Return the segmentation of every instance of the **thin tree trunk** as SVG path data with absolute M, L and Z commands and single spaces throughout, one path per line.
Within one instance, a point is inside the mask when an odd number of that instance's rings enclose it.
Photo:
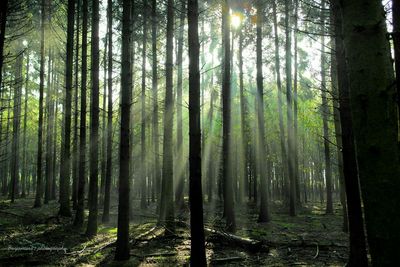
M 67 52 L 66 58 L 65 95 L 65 99 L 64 138 L 62 144 L 62 150 L 60 164 L 60 206 L 59 215 L 71 217 L 70 202 L 70 171 L 71 156 L 70 145 L 71 137 L 71 107 L 73 72 L 73 64 L 74 26 L 75 4 L 75 0 L 68 0 L 68 15 L 67 38 L 66 50 Z
M 92 0 L 92 12 L 91 51 L 91 89 L 90 126 L 90 170 L 89 193 L 89 213 L 86 236 L 91 237 L 97 234 L 98 200 L 98 151 L 99 129 L 99 0 Z
M 12 180 L 11 189 L 11 202 L 14 203 L 16 197 L 18 197 L 19 175 L 20 171 L 19 156 L 19 150 L 20 128 L 21 100 L 22 90 L 22 84 L 23 82 L 22 77 L 23 55 L 19 50 L 17 53 L 20 53 L 16 59 L 15 68 L 14 84 L 15 84 L 14 104 L 13 111 L 13 136 L 11 152 L 12 157 L 11 160 L 11 182 Z
M 112 96 L 113 84 L 112 78 L 113 64 L 113 51 L 112 16 L 112 0 L 108 0 L 107 19 L 108 17 L 108 105 L 107 128 L 107 151 L 106 172 L 105 183 L 104 206 L 102 220 L 104 222 L 108 222 L 109 220 L 111 189 L 112 167 L 112 130 L 113 100 Z
M 41 22 L 40 57 L 40 68 L 39 75 L 40 79 L 39 90 L 39 108 L 38 131 L 38 140 L 37 163 L 37 167 L 36 188 L 36 192 L 34 208 L 41 207 L 42 203 L 41 204 L 42 194 L 42 157 L 43 149 L 42 145 L 43 139 L 43 102 L 44 80 L 44 74 L 45 54 L 44 56 L 45 50 L 45 29 L 47 26 L 45 0 L 42 0 L 41 3 Z
M 397 94 L 397 101 L 399 116 L 400 118 L 400 1 L 398 0 L 393 0 L 392 3 L 392 14 L 393 20 L 392 18 L 393 28 L 393 42 L 395 61 L 396 80 Z
M 51 77 L 54 70 L 52 67 L 54 66 L 54 60 L 52 50 L 53 49 L 49 48 L 48 74 L 47 77 L 47 85 L 46 108 L 47 114 L 46 143 L 45 170 L 45 189 L 44 204 L 48 204 L 50 200 L 51 191 L 51 187 L 53 172 L 53 166 L 52 162 L 53 158 L 52 152 L 53 138 L 52 126 L 53 120 L 52 115 L 52 104 L 51 106 L 52 98 Z
M 2 0 L 0 4 L 0 53 L 0 92 L 1 92 L 3 84 L 3 78 L 2 80 L 3 70 L 4 57 L 3 55 L 4 51 L 5 33 L 8 11 L 8 0 Z
M 162 183 L 162 192 L 159 223 L 164 223 L 167 229 L 166 234 L 174 233 L 175 229 L 174 216 L 173 187 L 173 158 L 172 143 L 173 113 L 174 102 L 173 95 L 173 36 L 174 31 L 173 27 L 174 19 L 174 0 L 168 0 L 167 5 L 167 34 L 166 57 L 166 62 L 165 66 L 166 70 L 166 90 L 165 99 L 164 122 L 163 156 Z
M 87 43 L 88 21 L 88 0 L 83 0 L 82 11 L 82 56 L 81 79 L 81 103 L 80 118 L 79 151 L 80 149 L 79 158 L 79 166 L 78 189 L 77 200 L 78 202 L 75 220 L 74 221 L 74 226 L 82 227 L 84 220 L 84 209 L 85 189 L 86 175 L 85 177 L 86 163 L 86 116 L 87 106 L 86 102 L 87 76 Z
M 78 87 L 79 83 L 79 52 L 80 20 L 80 7 L 81 3 L 80 0 L 76 0 L 77 1 L 76 32 L 76 37 L 75 60 L 75 81 L 74 90 L 75 88 L 74 95 L 74 124 L 73 133 L 72 164 L 73 162 L 72 169 L 72 193 L 73 209 L 76 210 L 77 208 L 77 202 L 78 180 L 78 163 L 79 159 L 78 138 L 78 120 L 79 114 L 78 107 L 79 91 Z
M 182 168 L 183 160 L 183 132 L 182 109 L 183 104 L 182 102 L 183 68 L 183 47 L 184 37 L 183 39 L 184 31 L 184 25 L 186 12 L 184 12 L 186 6 L 185 4 L 185 0 L 181 0 L 181 8 L 179 27 L 178 46 L 177 65 L 178 63 L 177 80 L 177 101 L 176 105 L 177 111 L 177 153 L 176 172 L 177 186 L 175 194 L 175 200 L 178 208 L 182 208 L 183 204 L 184 176 L 184 168 Z
M 261 0 L 257 0 L 257 34 L 256 43 L 257 87 L 257 107 L 258 115 L 257 113 L 258 124 L 259 134 L 258 132 L 259 140 L 259 156 L 258 160 L 261 162 L 259 163 L 260 169 L 260 192 L 261 196 L 260 201 L 260 208 L 259 213 L 258 222 L 270 222 L 270 217 L 268 203 L 269 199 L 268 194 L 269 175 L 270 171 L 268 166 L 264 162 L 267 155 L 266 146 L 265 134 L 265 130 L 264 105 L 264 92 L 263 83 L 262 60 L 262 31 L 264 7 Z
M 328 101 L 327 96 L 328 87 L 326 85 L 326 60 L 327 62 L 325 51 L 325 33 L 326 35 L 325 26 L 325 10 L 324 12 L 325 4 L 325 0 L 322 0 L 321 5 L 321 18 L 320 22 L 321 32 L 321 89 L 322 105 L 321 112 L 322 110 L 323 129 L 324 147 L 325 169 L 326 191 L 327 196 L 326 207 L 326 214 L 333 214 L 332 186 L 332 174 L 330 152 L 329 134 L 328 115 L 330 114 L 330 110 Z
M 293 128 L 294 132 L 293 133 L 293 147 L 294 167 L 294 171 L 296 198 L 296 204 L 300 206 L 300 184 L 299 170 L 298 147 L 298 42 L 297 38 L 298 18 L 298 0 L 294 0 L 294 34 L 294 67 L 293 98 L 293 110 L 294 114 L 293 123 L 294 123 Z
M 141 200 L 140 205 L 143 210 L 147 207 L 146 199 L 147 201 L 147 194 L 146 185 L 147 175 L 146 152 L 146 119 L 147 121 L 146 114 L 146 67 L 147 57 L 146 59 L 147 53 L 147 0 L 143 0 L 143 37 L 142 60 L 142 82 L 141 87 L 142 85 L 141 92 L 141 176 L 140 180 L 141 184 L 140 189 L 141 187 Z
M 290 22 L 292 2 L 291 0 L 285 0 L 285 28 L 286 42 L 285 46 L 286 52 L 286 86 L 287 108 L 287 130 L 288 134 L 287 141 L 287 146 L 288 150 L 287 157 L 288 166 L 289 188 L 289 212 L 290 216 L 296 216 L 296 192 L 294 166 L 294 150 L 293 139 L 294 141 L 293 126 L 292 87 L 292 66 L 291 43 L 291 35 Z
M 229 232 L 236 232 L 236 225 L 234 207 L 234 198 L 232 174 L 229 168 L 230 167 L 229 160 L 229 149 L 231 137 L 231 63 L 231 50 L 230 34 L 229 5 L 227 0 L 222 1 L 222 21 L 223 43 L 224 50 L 223 65 L 223 73 L 222 96 L 223 130 L 222 166 L 222 179 L 223 185 L 224 207 L 224 213 L 226 220 L 226 227 Z
M 26 71 L 25 86 L 24 107 L 23 131 L 23 138 L 22 145 L 23 143 L 22 162 L 22 173 L 21 171 L 22 179 L 22 189 L 21 198 L 26 198 L 26 193 L 30 194 L 26 190 L 27 177 L 28 173 L 27 168 L 27 153 L 26 148 L 27 144 L 26 142 L 27 124 L 28 102 L 29 97 L 28 95 L 29 73 L 30 57 L 29 50 L 25 53 L 27 54 L 26 63 Z M 1 131 L 0 129 L 0 133 L 1 135 Z

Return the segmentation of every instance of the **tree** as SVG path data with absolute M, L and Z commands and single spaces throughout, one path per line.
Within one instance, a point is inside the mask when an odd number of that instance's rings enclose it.
M 67 51 L 65 75 L 65 103 L 64 134 L 64 138 L 62 144 L 62 148 L 60 170 L 60 207 L 59 214 L 62 216 L 71 216 L 69 193 L 70 191 L 70 173 L 71 153 L 70 149 L 71 131 L 71 110 L 73 71 L 73 60 L 74 38 L 74 26 L 75 4 L 75 0 L 68 0 L 68 5 L 67 10 L 68 14 L 67 37 L 66 51 Z
M 286 73 L 286 87 L 287 109 L 287 130 L 288 134 L 287 141 L 287 147 L 288 151 L 287 156 L 288 167 L 289 187 L 289 212 L 290 216 L 296 216 L 296 205 L 295 201 L 296 199 L 295 192 L 296 194 L 295 183 L 294 163 L 293 150 L 294 152 L 293 145 L 294 136 L 293 131 L 293 123 L 292 82 L 292 66 L 291 43 L 291 38 L 290 21 L 292 1 L 290 0 L 285 0 L 285 32 L 286 42 L 285 46 L 286 52 L 286 63 L 285 67 Z
M 158 202 L 160 200 L 160 191 L 161 177 L 159 159 L 159 128 L 158 105 L 158 78 L 157 45 L 157 0 L 152 0 L 152 87 L 153 109 L 153 125 L 152 138 L 154 150 L 154 173 L 153 175 L 155 179 L 155 188 Z
M 146 114 L 146 64 L 147 60 L 146 56 L 147 46 L 147 0 L 143 0 L 143 38 L 142 61 L 142 82 L 141 87 L 142 85 L 141 100 L 141 181 L 141 200 L 140 204 L 142 209 L 147 207 L 147 192 L 146 183 L 147 175 L 146 152 L 146 119 L 147 121 Z
M 269 174 L 268 176 L 269 171 L 267 165 L 263 162 L 266 155 L 265 128 L 264 107 L 264 97 L 263 99 L 264 91 L 263 83 L 262 62 L 262 29 L 264 12 L 263 8 L 263 4 L 261 0 L 257 0 L 257 20 L 256 24 L 257 28 L 256 49 L 257 84 L 257 115 L 259 131 L 258 135 L 259 139 L 259 160 L 261 161 L 259 165 L 260 167 L 260 191 L 261 195 L 260 204 L 260 208 L 258 220 L 260 222 L 270 222 L 270 216 L 268 206 L 268 182 Z
M 367 6 L 363 0 L 355 0 L 351 1 L 342 1 L 341 6 L 343 21 L 343 30 L 344 44 L 349 81 L 351 114 L 353 119 L 353 127 L 356 146 L 357 163 L 364 204 L 367 235 L 373 265 L 380 266 L 394 266 L 398 261 L 398 242 L 400 235 L 398 228 L 400 217 L 397 212 L 400 208 L 400 178 L 400 172 L 397 123 L 398 119 L 396 112 L 396 90 L 394 86 L 394 72 L 390 57 L 390 47 L 386 36 L 387 32 L 383 10 L 382 2 L 377 0 L 369 1 Z
M 8 11 L 8 0 L 2 0 L 0 4 L 0 31 L 0 92 L 1 92 L 3 84 L 3 72 L 4 54 L 3 56 L 4 51 L 5 33 Z
M 74 224 L 75 226 L 82 227 L 84 219 L 84 211 L 85 189 L 86 175 L 85 177 L 86 163 L 86 100 L 87 78 L 87 43 L 88 21 L 88 0 L 83 0 L 82 3 L 82 55 L 81 78 L 81 105 L 80 116 L 79 153 L 79 172 L 78 181 L 77 202 L 78 202 Z
M 166 68 L 166 84 L 165 97 L 164 120 L 163 156 L 162 179 L 162 184 L 161 201 L 159 222 L 164 224 L 168 230 L 165 234 L 170 234 L 175 231 L 174 214 L 173 189 L 173 156 L 172 145 L 173 123 L 173 108 L 174 104 L 173 97 L 173 39 L 174 7 L 174 0 L 168 0 L 167 5 L 167 34 L 166 57 L 165 70 Z
M 236 225 L 234 209 L 234 199 L 232 175 L 229 170 L 229 149 L 231 137 L 231 64 L 230 31 L 229 8 L 228 0 L 224 0 L 222 3 L 222 23 L 223 45 L 224 50 L 223 61 L 223 72 L 222 95 L 223 137 L 222 160 L 222 175 L 224 203 L 224 214 L 226 218 L 226 227 L 229 232 L 236 232 Z
M 97 234 L 98 201 L 98 151 L 99 129 L 99 0 L 92 0 L 92 20 L 91 43 L 91 85 L 92 89 L 91 93 L 90 126 L 90 170 L 89 193 L 89 214 L 86 234 L 89 238 Z
M 104 222 L 108 222 L 109 218 L 111 186 L 112 166 L 112 127 L 113 105 L 112 91 L 113 89 L 112 82 L 113 62 L 113 49 L 112 18 L 112 0 L 108 0 L 107 12 L 107 16 L 108 22 L 107 21 L 108 29 L 108 74 L 108 103 L 107 126 L 107 130 L 106 169 L 105 183 L 104 206 L 102 220 Z
M 46 0 L 41 0 L 41 23 L 40 46 L 40 71 L 39 75 L 40 79 L 39 90 L 39 101 L 38 136 L 38 146 L 37 157 L 36 191 L 34 208 L 41 207 L 42 189 L 42 157 L 43 149 L 42 145 L 43 139 L 43 102 L 44 80 L 44 74 L 45 54 L 44 56 L 45 50 L 45 28 L 47 28 L 46 14 L 45 11 L 46 10 L 45 6 Z
M 23 53 L 21 51 L 17 50 L 18 55 L 17 56 L 15 66 L 15 74 L 14 78 L 15 90 L 14 96 L 13 119 L 13 134 L 12 145 L 11 172 L 11 202 L 13 203 L 18 194 L 19 173 L 20 171 L 19 156 L 20 122 L 21 105 L 22 85 L 23 82 L 22 77 Z
M 206 266 L 204 227 L 203 222 L 203 201 L 202 194 L 201 141 L 200 110 L 200 79 L 199 60 L 200 48 L 198 32 L 198 0 L 189 0 L 187 8 L 188 25 L 189 55 L 189 132 L 190 139 L 189 150 L 189 163 L 190 167 L 189 188 L 190 216 L 191 234 L 191 255 L 190 262 L 192 266 Z
M 118 227 L 116 247 L 115 258 L 117 260 L 126 260 L 130 258 L 129 239 L 129 204 L 130 185 L 129 181 L 130 177 L 130 139 L 130 118 L 132 83 L 132 69 L 131 65 L 132 53 L 131 47 L 132 37 L 131 31 L 132 19 L 131 8 L 132 10 L 132 0 L 123 0 L 122 41 L 122 53 L 121 58 L 122 62 L 121 79 L 121 120 L 120 143 L 120 156 L 119 194 L 118 217 Z
M 321 89 L 322 105 L 321 112 L 322 110 L 323 130 L 324 147 L 325 167 L 326 189 L 327 193 L 326 210 L 326 214 L 333 214 L 332 186 L 332 174 L 330 152 L 329 134 L 328 117 L 330 111 L 327 97 L 327 93 L 328 89 L 326 85 L 326 66 L 325 39 L 325 0 L 321 1 L 321 19 L 320 23 L 321 31 Z
M 29 76 L 30 56 L 29 49 L 26 53 L 27 56 L 26 61 L 26 70 L 25 68 L 26 75 L 25 82 L 24 109 L 23 130 L 22 145 L 23 149 L 22 156 L 22 165 L 21 176 L 22 187 L 21 198 L 25 198 L 27 191 L 26 193 L 27 173 L 28 175 L 27 166 L 27 151 L 26 147 L 27 143 L 27 124 L 28 102 L 28 92 Z
M 350 109 L 349 82 L 347 74 L 346 59 L 343 43 L 342 24 L 342 19 L 339 7 L 339 0 L 331 1 L 331 11 L 333 14 L 335 37 L 335 54 L 337 65 L 337 71 L 339 106 L 342 145 L 343 167 L 343 173 L 347 200 L 348 218 L 349 236 L 350 246 L 348 264 L 350 266 L 364 266 L 368 265 L 364 227 L 364 222 L 361 204 L 358 169 L 353 166 L 357 166 L 356 152 L 355 147 L 351 113 Z
M 393 31 L 393 41 L 395 60 L 396 81 L 397 93 L 397 102 L 399 113 L 399 117 L 400 115 L 400 1 L 396 0 L 392 1 Z

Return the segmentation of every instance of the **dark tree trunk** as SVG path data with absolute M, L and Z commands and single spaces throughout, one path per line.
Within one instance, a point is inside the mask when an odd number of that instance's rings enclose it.
M 68 15 L 67 38 L 66 50 L 67 52 L 66 58 L 65 95 L 65 103 L 64 134 L 64 138 L 62 144 L 62 149 L 60 165 L 60 207 L 59 214 L 62 216 L 71 216 L 70 203 L 70 173 L 71 153 L 70 149 L 71 131 L 71 109 L 73 73 L 74 27 L 75 4 L 75 0 L 68 0 Z
M 341 1 L 341 6 L 343 21 L 343 32 L 350 96 L 350 102 L 356 148 L 357 163 L 364 207 L 367 236 L 373 266 L 395 266 L 398 262 L 398 242 L 400 238 L 398 209 L 400 209 L 400 171 L 398 141 L 398 118 L 396 110 L 396 92 L 393 67 L 390 56 L 390 47 L 387 37 L 387 31 L 382 2 L 377 0 L 369 1 L 367 6 L 363 0 Z
M 77 14 L 76 19 L 76 32 L 75 65 L 75 74 L 74 97 L 74 123 L 73 132 L 72 165 L 72 193 L 73 209 L 76 210 L 77 208 L 77 202 L 78 180 L 78 163 L 79 159 L 78 138 L 78 118 L 79 114 L 78 107 L 79 91 L 78 87 L 79 83 L 79 74 L 78 76 L 79 68 L 79 50 L 80 44 L 79 46 L 80 26 L 80 8 L 81 2 L 80 0 L 76 0 L 77 2 L 76 10 Z
M 21 173 L 22 177 L 21 181 L 22 183 L 21 189 L 22 188 L 21 198 L 25 198 L 27 193 L 29 194 L 30 193 L 26 191 L 27 178 L 28 174 L 27 165 L 27 152 L 26 148 L 27 144 L 26 140 L 27 126 L 28 101 L 29 97 L 28 96 L 29 72 L 30 58 L 29 50 L 25 53 L 27 54 L 26 63 L 26 71 L 25 86 L 24 107 L 23 131 L 23 137 L 22 144 L 23 148 L 22 157 L 22 169 Z M 0 129 L 0 133 L 1 135 L 1 131 Z
M 167 34 L 166 57 L 166 62 L 165 66 L 166 70 L 166 92 L 165 99 L 164 122 L 163 156 L 162 183 L 162 190 L 159 222 L 165 224 L 167 229 L 166 233 L 169 234 L 175 231 L 174 214 L 173 189 L 173 164 L 172 137 L 173 131 L 173 110 L 174 106 L 173 95 L 173 45 L 174 1 L 172 0 L 168 0 L 167 5 Z
M 19 156 L 19 150 L 20 128 L 21 100 L 22 90 L 22 84 L 23 82 L 22 77 L 23 55 L 20 51 L 16 51 L 19 55 L 16 59 L 15 68 L 15 72 L 14 81 L 15 87 L 13 113 L 13 135 L 11 153 L 11 202 L 14 203 L 15 198 L 18 197 L 19 175 L 20 171 Z
M 159 158 L 159 128 L 158 105 L 158 73 L 157 50 L 157 0 L 152 0 L 152 85 L 153 107 L 153 133 L 152 140 L 153 138 L 154 156 L 154 174 L 153 172 L 155 183 L 153 186 L 155 186 L 157 200 L 160 201 L 160 192 L 161 178 Z
M 299 169 L 298 146 L 298 40 L 297 36 L 298 20 L 298 0 L 294 0 L 294 41 L 294 66 L 293 97 L 293 110 L 294 114 L 293 123 L 293 131 L 294 129 L 293 135 L 294 139 L 293 140 L 293 146 L 294 168 L 295 187 L 296 195 L 296 204 L 300 206 L 300 184 Z
M 107 127 L 107 148 L 106 152 L 107 156 L 106 165 L 105 190 L 104 199 L 104 206 L 102 218 L 103 222 L 109 222 L 110 202 L 111 189 L 112 167 L 112 117 L 113 113 L 112 92 L 112 84 L 113 58 L 113 54 L 112 23 L 112 0 L 108 0 L 108 7 L 107 11 L 108 25 L 108 104 Z
M 131 47 L 132 37 L 132 17 L 131 10 L 132 0 L 123 0 L 122 37 L 122 51 L 121 60 L 122 64 L 121 77 L 121 117 L 120 140 L 120 153 L 119 157 L 120 161 L 119 190 L 118 221 L 118 229 L 116 245 L 115 260 L 126 260 L 130 258 L 129 237 L 129 216 L 130 172 L 130 130 L 132 91 L 132 76 L 131 55 L 132 51 Z
M 293 129 L 293 109 L 292 104 L 292 66 L 291 43 L 291 37 L 290 20 L 291 14 L 292 0 L 285 0 L 285 30 L 286 42 L 285 46 L 286 52 L 286 86 L 287 108 L 287 133 L 288 131 L 287 146 L 288 150 L 287 157 L 288 166 L 289 188 L 289 212 L 290 216 L 296 216 L 296 191 L 295 182 L 294 163 L 293 150 L 294 152 L 293 143 L 294 138 Z
M 43 148 L 42 144 L 43 140 L 43 102 L 44 80 L 44 74 L 45 54 L 44 56 L 45 50 L 45 29 L 47 26 L 45 2 L 47 1 L 43 0 L 41 2 L 41 22 L 40 57 L 40 68 L 39 75 L 40 79 L 39 90 L 39 108 L 38 131 L 38 142 L 37 161 L 36 192 L 34 208 L 41 207 L 42 203 L 41 204 L 42 194 L 42 158 Z
M 142 60 L 142 82 L 141 87 L 142 85 L 141 92 L 141 175 L 140 181 L 141 187 L 140 185 L 141 191 L 141 200 L 140 205 L 143 210 L 147 207 L 147 192 L 146 185 L 147 175 L 146 152 L 146 119 L 147 121 L 146 114 L 146 64 L 147 60 L 146 56 L 147 46 L 147 0 L 143 0 L 143 37 Z
M 183 157 L 183 136 L 182 105 L 183 107 L 182 98 L 183 69 L 183 60 L 184 24 L 186 12 L 184 12 L 185 8 L 185 4 L 186 0 L 181 0 L 179 27 L 178 46 L 177 65 L 178 63 L 177 80 L 177 101 L 176 105 L 177 111 L 177 143 L 176 172 L 177 186 L 175 194 L 175 200 L 178 208 L 182 208 L 184 199 L 183 200 L 184 180 L 184 167 L 182 167 Z
M 322 8 L 321 13 L 320 28 L 321 26 L 321 88 L 322 106 L 321 108 L 323 124 L 323 132 L 325 167 L 326 191 L 327 196 L 326 207 L 326 214 L 333 214 L 332 186 L 332 175 L 331 162 L 329 136 L 328 115 L 330 115 L 330 110 L 328 101 L 327 96 L 328 87 L 326 85 L 326 67 L 325 39 L 326 30 L 325 29 L 325 0 L 322 0 L 321 5 Z
M 52 129 L 53 123 L 53 111 L 52 100 L 53 102 L 52 95 L 53 95 L 52 90 L 52 84 L 51 77 L 54 72 L 54 60 L 53 55 L 51 47 L 49 50 L 48 73 L 47 91 L 46 102 L 47 117 L 46 140 L 45 172 L 45 190 L 44 203 L 47 205 L 51 198 L 51 184 L 53 180 L 53 153 L 52 149 L 53 141 L 53 133 Z
M 202 178 L 201 157 L 201 139 L 200 110 L 200 79 L 199 60 L 200 46 L 198 32 L 198 0 L 189 0 L 187 9 L 188 23 L 189 59 L 189 132 L 190 139 L 189 150 L 189 163 L 190 167 L 189 188 L 190 217 L 191 233 L 191 255 L 190 262 L 192 266 L 206 266 L 205 243 L 203 217 Z
M 229 169 L 230 166 L 229 161 L 229 149 L 231 137 L 231 62 L 230 31 L 229 8 L 228 0 L 224 0 L 222 3 L 222 22 L 223 44 L 224 49 L 223 66 L 222 100 L 223 132 L 222 164 L 222 178 L 223 186 L 224 208 L 224 213 L 226 220 L 226 227 L 229 232 L 236 232 L 236 225 L 234 207 L 234 198 L 232 174 Z
M 87 42 L 88 20 L 88 0 L 83 0 L 82 11 L 82 56 L 81 79 L 81 103 L 80 118 L 79 151 L 80 149 L 79 158 L 79 168 L 78 187 L 77 200 L 78 202 L 75 220 L 74 223 L 75 226 L 82 227 L 84 220 L 84 209 L 85 187 L 86 178 L 85 174 L 86 166 L 86 114 L 87 106 L 86 108 L 87 70 Z
M 262 29 L 264 12 L 263 7 L 261 0 L 257 0 L 257 24 L 256 53 L 257 81 L 257 114 L 259 133 L 258 132 L 259 142 L 259 156 L 258 160 L 261 162 L 259 163 L 260 169 L 260 192 L 261 196 L 260 201 L 260 208 L 259 213 L 258 222 L 270 222 L 270 216 L 268 207 L 268 203 L 269 199 L 268 194 L 269 175 L 270 171 L 266 165 L 264 161 L 267 155 L 266 148 L 265 134 L 264 101 L 263 75 L 262 68 L 263 63 L 262 60 Z
M 91 89 L 90 126 L 90 170 L 89 193 L 89 213 L 86 236 L 91 237 L 97 234 L 98 216 L 98 151 L 99 129 L 99 0 L 92 0 L 92 17 L 91 46 Z
M 347 72 L 346 60 L 343 41 L 342 26 L 342 19 L 339 7 L 339 0 L 332 1 L 331 8 L 334 17 L 335 33 L 335 53 L 337 65 L 337 70 L 339 102 L 339 110 L 340 116 L 342 145 L 343 167 L 343 171 L 345 187 L 347 199 L 348 217 L 349 237 L 350 245 L 348 266 L 367 266 L 368 264 L 365 235 L 364 230 L 364 222 L 362 209 L 357 165 L 356 152 L 355 148 L 352 117 L 351 118 L 349 83 Z

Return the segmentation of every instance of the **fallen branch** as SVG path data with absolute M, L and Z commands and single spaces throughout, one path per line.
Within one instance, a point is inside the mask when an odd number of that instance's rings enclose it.
M 212 237 L 217 237 L 223 241 L 227 242 L 229 244 L 233 244 L 244 248 L 253 251 L 259 251 L 262 247 L 262 242 L 257 240 L 255 240 L 248 238 L 242 237 L 228 233 L 209 228 L 205 228 L 205 233 L 211 236 Z

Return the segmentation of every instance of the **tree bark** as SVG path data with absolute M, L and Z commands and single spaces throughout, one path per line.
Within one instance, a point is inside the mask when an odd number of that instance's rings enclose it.
M 87 85 L 87 43 L 88 21 L 88 0 L 83 0 L 82 5 L 82 55 L 81 78 L 81 105 L 80 116 L 79 153 L 79 165 L 78 188 L 77 199 L 78 203 L 74 223 L 75 226 L 82 227 L 84 220 L 84 202 L 85 198 L 86 166 L 86 113 L 87 109 L 86 100 L 87 91 L 86 93 Z
M 98 216 L 98 151 L 99 129 L 99 0 L 92 0 L 92 17 L 91 46 L 91 85 L 92 89 L 91 93 L 90 122 L 90 170 L 89 193 L 89 214 L 86 234 L 88 237 L 92 237 L 97 234 Z
M 400 171 L 398 141 L 398 117 L 396 113 L 396 92 L 393 67 L 390 56 L 390 48 L 387 36 L 386 23 L 381 0 L 369 1 L 367 6 L 363 0 L 342 1 L 344 43 L 349 81 L 351 114 L 353 119 L 353 127 L 356 146 L 357 163 L 365 211 L 365 218 L 367 234 L 373 266 L 395 266 L 398 262 L 398 242 L 400 235 L 398 228 L 400 217 L 397 212 L 400 208 Z
M 121 107 L 120 152 L 119 158 L 120 162 L 119 187 L 118 223 L 118 228 L 115 257 L 115 260 L 128 260 L 130 256 L 129 239 L 129 219 L 130 169 L 130 129 L 132 93 L 132 68 L 131 55 L 132 51 L 131 47 L 132 37 L 132 13 L 131 15 L 132 4 L 132 0 L 123 0 L 122 43 L 122 49 L 121 60 L 122 64 L 121 75 Z
M 227 231 L 234 233 L 236 230 L 236 225 L 234 207 L 234 198 L 232 173 L 230 172 L 229 155 L 229 149 L 231 137 L 231 63 L 230 31 L 229 8 L 228 0 L 224 0 L 222 3 L 222 23 L 223 45 L 224 48 L 223 65 L 222 102 L 223 139 L 222 158 L 222 174 L 224 205 L 224 213 L 226 220 L 226 225 Z
M 66 61 L 66 70 L 65 83 L 66 87 L 65 92 L 65 103 L 64 134 L 64 138 L 62 144 L 62 149 L 60 165 L 60 206 L 59 215 L 71 217 L 70 202 L 70 171 L 71 153 L 70 149 L 71 131 L 71 107 L 73 71 L 73 61 L 74 27 L 75 4 L 75 0 L 68 0 L 68 16 L 67 37 L 66 52 L 67 50 Z
M 189 186 L 190 220 L 191 230 L 191 253 L 190 262 L 192 266 L 206 266 L 205 239 L 204 235 L 203 212 L 202 177 L 201 142 L 201 125 L 200 92 L 200 76 L 199 61 L 200 47 L 198 31 L 198 19 L 199 13 L 197 0 L 189 0 L 187 9 L 188 27 L 189 55 L 189 132 L 190 139 L 189 150 L 189 163 L 190 167 Z

